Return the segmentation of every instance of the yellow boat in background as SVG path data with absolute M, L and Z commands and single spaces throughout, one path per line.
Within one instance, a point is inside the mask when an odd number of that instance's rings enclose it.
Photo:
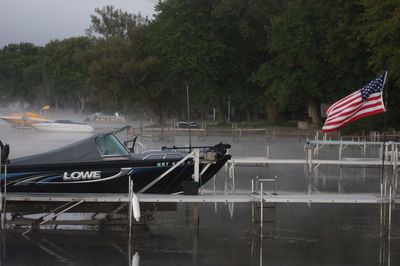
M 0 118 L 12 126 L 31 126 L 36 123 L 42 123 L 53 122 L 55 121 L 49 118 L 35 113 L 29 112 L 25 112 L 23 113 L 13 113 L 9 115 L 5 116 L 0 116 Z M 45 106 L 40 109 L 46 111 L 50 108 L 49 106 Z

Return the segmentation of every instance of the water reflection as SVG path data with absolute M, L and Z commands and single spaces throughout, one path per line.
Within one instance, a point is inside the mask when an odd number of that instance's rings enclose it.
M 310 206 L 278 204 L 275 209 L 265 209 L 265 220 L 271 222 L 264 224 L 264 229 L 260 231 L 259 216 L 259 209 L 255 211 L 256 219 L 252 220 L 248 204 L 235 204 L 235 211 L 232 217 L 228 205 L 218 203 L 218 213 L 213 212 L 214 204 L 179 204 L 177 212 L 155 213 L 155 219 L 147 226 L 141 226 L 133 228 L 134 236 L 130 241 L 127 232 L 108 232 L 104 233 L 77 231 L 49 231 L 31 232 L 24 237 L 18 232 L 2 231 L 2 265 L 157 265 L 330 265 L 396 265 L 396 255 L 391 257 L 392 233 L 384 223 L 389 210 L 385 204 L 381 210 L 378 206 L 322 205 L 314 204 Z M 399 230 L 394 228 L 395 250 L 399 248 Z M 379 218 L 379 212 L 383 213 L 381 221 Z
M 138 255 L 134 255 L 131 260 L 129 256 L 136 253 L 127 249 L 127 241 L 126 237 L 122 236 L 99 234 L 87 232 L 80 232 L 66 231 L 58 230 L 60 231 L 33 233 L 24 236 L 15 232 L 2 232 L 3 243 L 2 265 L 100 265 L 139 265 Z

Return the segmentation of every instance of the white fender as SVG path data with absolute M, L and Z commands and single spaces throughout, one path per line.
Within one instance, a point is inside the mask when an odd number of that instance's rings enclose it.
M 140 261 L 140 257 L 138 252 L 134 252 L 136 253 L 132 256 L 132 260 L 131 265 L 134 266 L 139 266 Z
M 132 195 L 131 203 L 132 207 L 133 215 L 136 221 L 139 221 L 141 216 L 139 200 L 134 192 Z

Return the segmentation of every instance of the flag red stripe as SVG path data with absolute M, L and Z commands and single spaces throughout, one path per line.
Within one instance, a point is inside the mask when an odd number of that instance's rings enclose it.
M 369 108 L 361 111 L 354 116 L 346 120 L 341 123 L 333 125 L 328 126 L 324 126 L 323 131 L 324 129 L 324 132 L 335 130 L 342 127 L 352 121 L 354 121 L 360 118 L 378 113 L 386 111 L 385 110 L 383 106 L 379 106 L 377 107 Z
M 330 123 L 325 125 L 324 126 L 325 129 L 331 127 L 339 126 L 341 124 L 346 122 L 351 119 L 351 118 L 359 115 L 365 113 L 372 112 L 378 109 L 385 109 L 379 104 L 375 104 L 367 107 L 360 108 L 356 113 L 350 116 L 349 116 L 342 120 L 334 123 Z
M 342 115 L 342 113 L 343 113 L 348 110 L 350 111 L 355 109 L 357 108 L 351 108 L 354 107 L 367 104 L 370 101 L 379 100 L 381 97 L 381 93 L 374 93 L 376 94 L 371 94 L 371 96 L 364 102 L 362 102 L 362 97 L 360 93 L 360 96 L 358 98 L 354 99 L 353 100 L 351 103 L 347 103 L 346 108 L 342 108 L 342 105 L 340 108 L 342 109 L 338 110 L 336 109 L 332 111 L 327 119 L 327 121 L 335 118 Z
M 334 109 L 339 108 L 345 104 L 348 100 L 349 98 L 354 96 L 355 95 L 359 93 L 361 96 L 361 90 L 358 90 L 354 92 L 342 99 L 338 101 L 333 104 L 328 108 L 327 113 L 328 114 Z
M 352 122 L 364 117 L 375 114 L 380 113 L 385 111 L 382 99 L 382 93 L 375 93 L 373 97 L 368 98 L 366 102 L 361 102 L 361 104 L 353 104 L 351 108 L 347 108 L 342 110 L 342 111 L 335 114 L 332 118 L 328 115 L 328 117 L 323 127 L 323 132 L 330 132 L 339 129 L 344 126 Z M 352 108 L 354 106 L 358 106 L 356 109 Z
M 358 112 L 361 107 L 365 106 L 366 109 L 372 105 L 381 104 L 380 100 L 381 96 L 379 95 L 379 96 L 370 97 L 367 101 L 359 103 L 356 103 L 352 104 L 345 109 L 331 117 L 331 116 L 328 117 L 325 123 L 325 124 L 337 121 L 337 118 L 343 118 L 340 120 L 344 120 L 347 117 Z M 356 107 L 357 108 L 352 108 L 352 107 Z
M 360 101 L 358 101 L 358 100 L 351 103 L 341 110 L 337 110 L 334 114 L 328 116 L 327 121 L 329 121 L 341 116 L 342 114 L 347 112 L 351 112 L 361 105 L 361 96 L 359 99 Z M 354 107 L 356 108 L 353 108 Z
M 350 123 L 362 118 L 368 116 L 380 113 L 385 112 L 385 110 L 384 108 L 371 112 L 362 114 L 362 115 L 352 118 L 351 120 L 337 127 L 328 129 L 325 129 L 322 131 L 326 133 L 331 132 L 337 130 L 341 128 Z
M 329 113 L 329 117 L 334 117 L 338 115 L 345 110 L 358 105 L 362 104 L 362 102 L 361 95 L 351 101 L 344 104 L 339 107 L 334 109 Z
M 374 103 L 369 105 L 363 105 L 358 108 L 352 112 L 342 116 L 341 118 L 340 116 L 340 120 L 326 122 L 324 126 L 325 127 L 333 125 L 339 125 L 345 122 L 347 122 L 348 119 L 358 115 L 361 112 L 368 109 L 372 109 L 372 108 L 376 109 L 376 107 L 380 107 L 383 105 L 379 102 Z M 384 109 L 383 107 L 379 109 Z
M 384 83 L 386 82 L 387 71 L 386 71 L 370 82 L 362 88 L 354 92 L 331 105 L 326 112 L 328 116 L 323 127 L 322 128 L 323 132 L 329 132 L 337 130 L 350 123 L 367 116 L 380 113 L 385 112 L 385 109 L 382 97 Z M 366 99 L 362 100 L 364 96 Z

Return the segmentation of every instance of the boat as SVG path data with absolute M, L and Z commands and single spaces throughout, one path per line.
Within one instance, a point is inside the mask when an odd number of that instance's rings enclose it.
M 25 112 L 23 113 L 15 113 L 5 116 L 0 116 L 0 119 L 4 120 L 6 122 L 10 125 L 14 127 L 17 126 L 31 126 L 36 123 L 42 123 L 53 122 L 53 120 L 44 116 L 39 115 L 35 113 L 29 112 Z
M 109 123 L 114 122 L 121 123 L 125 122 L 125 117 L 120 115 L 120 114 L 121 113 L 117 112 L 112 115 L 107 115 L 100 112 L 96 112 L 88 116 L 85 120 L 85 122 L 105 122 Z
M 192 128 L 196 129 L 200 128 L 200 125 L 196 122 L 189 122 L 183 121 L 179 121 L 175 124 L 176 128 Z
M 197 188 L 203 185 L 214 176 L 231 157 L 226 151 L 231 145 L 220 143 L 214 146 L 200 147 L 163 147 L 159 150 L 134 153 L 135 139 L 122 143 L 117 137 L 115 131 L 109 131 L 91 135 L 91 136 L 75 143 L 47 152 L 8 160 L 8 146 L 4 144 L 6 152 L 2 157 L 1 177 L 3 189 L 5 185 L 7 192 L 74 193 L 129 193 L 129 180 L 132 179 L 132 188 L 134 192 L 145 193 L 170 194 L 184 192 L 185 184 L 197 184 Z M 193 177 L 196 162 L 199 162 L 198 181 L 194 182 Z M 200 155 L 197 161 L 191 157 L 193 149 L 198 149 Z
M 37 123 L 32 125 L 34 128 L 42 131 L 53 132 L 72 132 L 89 133 L 93 132 L 94 128 L 91 126 L 86 124 L 74 122 L 70 120 L 56 120 L 53 122 L 41 123 Z

